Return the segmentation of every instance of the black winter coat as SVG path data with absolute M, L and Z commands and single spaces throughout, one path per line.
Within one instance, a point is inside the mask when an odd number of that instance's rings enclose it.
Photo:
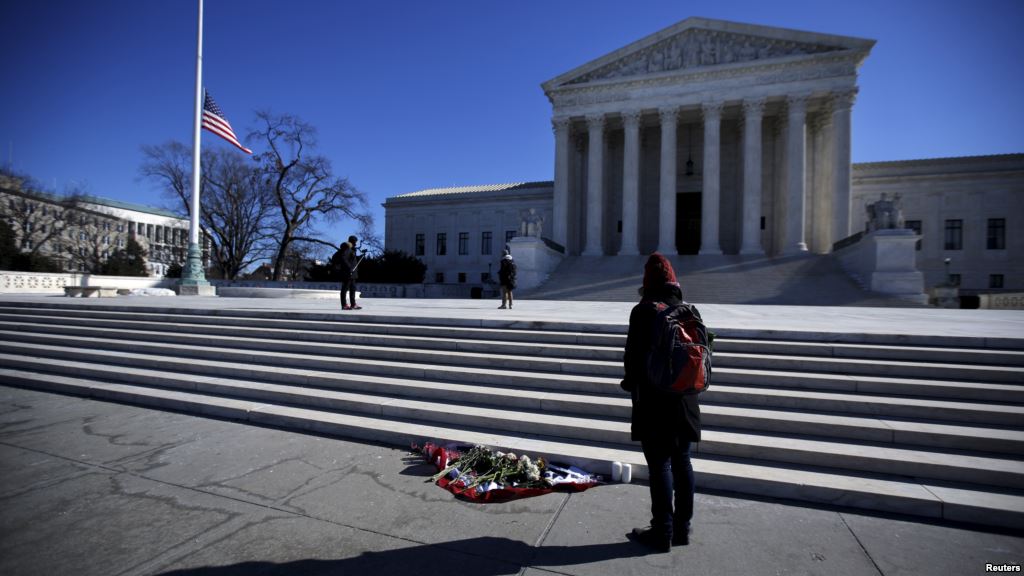
M 350 243 L 346 242 L 341 245 L 338 258 L 339 262 L 340 279 L 344 281 L 356 280 L 358 278 L 357 267 L 358 261 L 356 257 L 356 252 Z
M 662 302 L 671 306 L 682 303 L 682 295 L 678 286 L 666 285 L 659 293 L 647 295 L 632 309 L 624 357 L 625 376 L 621 388 L 631 393 L 633 406 L 631 432 L 633 441 L 649 441 L 674 438 L 680 441 L 701 441 L 700 409 L 697 395 L 673 395 L 654 388 L 648 383 L 646 363 L 652 340 L 657 314 L 655 303 Z
M 510 289 L 515 289 L 516 285 L 516 274 L 517 268 L 514 260 L 510 257 L 503 257 L 500 262 L 498 275 L 499 279 L 499 284 Z

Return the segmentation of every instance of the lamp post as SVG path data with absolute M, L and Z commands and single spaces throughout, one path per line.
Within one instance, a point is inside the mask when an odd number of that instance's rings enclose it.
M 946 284 L 949 286 L 953 286 L 949 272 L 949 267 L 951 262 L 951 258 L 946 257 L 944 260 L 945 271 L 946 277 Z

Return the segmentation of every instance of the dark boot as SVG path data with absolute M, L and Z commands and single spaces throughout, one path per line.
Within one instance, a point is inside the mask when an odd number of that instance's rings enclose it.
M 635 528 L 632 533 L 636 540 L 642 544 L 658 552 L 669 552 L 671 549 L 671 540 L 668 534 L 650 527 L 645 528 Z

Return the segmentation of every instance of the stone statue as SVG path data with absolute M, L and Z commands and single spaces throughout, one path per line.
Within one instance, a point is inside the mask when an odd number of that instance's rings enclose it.
M 543 216 L 537 212 L 535 208 L 521 211 L 521 220 L 520 235 L 524 237 L 541 237 L 543 221 Z
M 890 200 L 887 194 L 883 192 L 879 200 L 874 203 L 866 205 L 867 217 L 867 231 L 902 228 L 904 227 L 904 221 L 902 213 L 900 196 L 897 194 Z

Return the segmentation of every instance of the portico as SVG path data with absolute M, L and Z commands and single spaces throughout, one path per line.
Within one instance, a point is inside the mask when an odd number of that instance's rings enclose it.
M 556 154 L 551 235 L 569 253 L 587 256 L 644 254 L 655 250 L 671 254 L 789 254 L 807 251 L 829 253 L 834 242 L 850 234 L 850 116 L 857 90 L 856 73 L 875 41 L 697 18 L 690 18 L 546 82 L 543 87 L 552 104 Z

